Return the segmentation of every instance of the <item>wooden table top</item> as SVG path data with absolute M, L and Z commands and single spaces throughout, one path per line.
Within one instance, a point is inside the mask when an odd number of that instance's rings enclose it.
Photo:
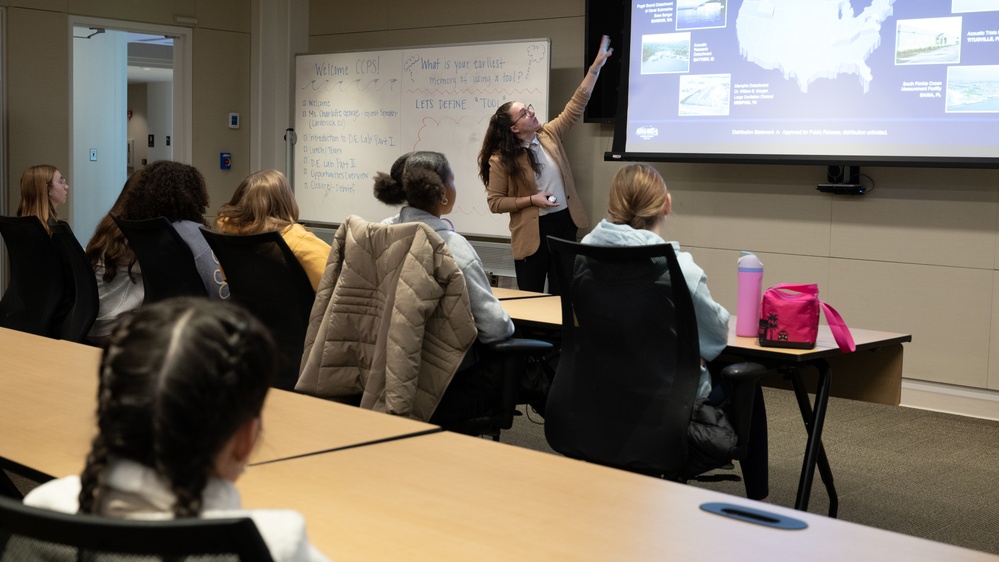
M 97 374 L 102 350 L 93 347 L 0 328 L 0 457 L 54 477 L 81 473 L 92 439 L 96 432 Z
M 521 290 L 497 287 L 492 287 L 491 289 L 494 296 L 500 300 L 544 297 L 551 296 L 547 294 Z
M 438 426 L 405 418 L 358 408 L 322 399 L 273 388 L 268 395 L 262 416 L 263 432 L 250 461 L 254 464 L 346 447 L 351 447 L 379 441 L 441 430 Z
M 756 337 L 740 337 L 735 335 L 736 317 L 732 315 L 729 324 L 728 347 L 726 351 L 748 357 L 777 358 L 785 360 L 791 358 L 795 360 L 802 361 L 834 356 L 842 354 L 834 338 L 830 329 L 827 325 L 820 325 L 815 347 L 811 349 L 799 349 L 768 347 L 760 346 Z M 900 333 L 884 332 L 864 329 L 850 328 L 857 351 L 876 348 L 911 341 L 911 335 Z
M 827 325 L 820 325 L 816 346 L 812 349 L 798 349 L 767 347 L 761 347 L 755 337 L 739 337 L 735 335 L 736 316 L 732 316 L 729 323 L 728 352 L 748 357 L 775 358 L 786 360 L 803 361 L 840 355 L 841 353 Z M 528 299 L 501 300 L 501 305 L 514 321 L 539 326 L 558 329 L 561 325 L 561 300 L 557 295 Z M 911 334 L 897 333 L 851 328 L 850 330 L 858 351 L 911 341 Z
M 0 328 L 0 436 L 0 457 L 50 476 L 59 477 L 80 472 L 96 429 L 97 373 L 101 355 L 101 349 Z M 264 462 L 438 430 L 438 426 L 370 411 L 273 388 L 267 398 L 262 416 L 264 430 L 250 463 Z
M 750 558 L 774 560 L 998 560 L 991 555 L 783 508 L 482 439 L 445 432 L 248 468 L 238 483 L 246 508 L 294 508 L 306 517 L 310 541 L 333 560 L 744 560 Z M 776 530 L 707 513 L 698 507 L 705 502 L 725 502 L 769 511 L 806 521 L 809 527 L 801 531 Z
M 501 300 L 500 303 L 504 310 L 508 313 L 515 323 L 524 323 L 557 329 L 561 329 L 561 298 L 557 296 L 546 296 L 534 298 L 524 299 Z

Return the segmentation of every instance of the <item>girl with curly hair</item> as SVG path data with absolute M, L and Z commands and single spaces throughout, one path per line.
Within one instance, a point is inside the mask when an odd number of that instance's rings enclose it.
M 169 220 L 191 250 L 208 296 L 213 300 L 229 299 L 229 291 L 219 267 L 218 262 L 201 232 L 201 228 L 208 225 L 204 216 L 209 201 L 204 177 L 195 167 L 172 161 L 157 161 L 144 168 L 129 196 L 125 198 L 120 217 L 129 220 L 145 220 L 163 216 Z

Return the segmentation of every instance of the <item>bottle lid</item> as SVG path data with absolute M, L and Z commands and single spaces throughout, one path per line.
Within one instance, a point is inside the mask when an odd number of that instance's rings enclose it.
M 756 255 L 751 252 L 745 251 L 741 251 L 740 256 L 737 261 L 738 267 L 740 271 L 763 271 L 763 264 Z

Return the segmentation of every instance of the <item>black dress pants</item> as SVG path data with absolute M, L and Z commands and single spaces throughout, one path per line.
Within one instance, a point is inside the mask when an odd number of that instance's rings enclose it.
M 544 292 L 546 278 L 548 282 L 549 293 L 555 295 L 559 294 L 557 277 L 547 243 L 548 235 L 572 241 L 576 241 L 577 228 L 571 219 L 570 212 L 567 209 L 539 217 L 540 244 L 538 250 L 533 254 L 521 260 L 515 260 L 518 289 L 536 292 Z

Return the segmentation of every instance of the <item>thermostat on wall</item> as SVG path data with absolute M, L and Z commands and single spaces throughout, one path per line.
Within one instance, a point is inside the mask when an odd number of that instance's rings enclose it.
M 234 129 L 238 129 L 240 125 L 239 120 L 240 117 L 238 113 L 228 113 L 228 127 Z

